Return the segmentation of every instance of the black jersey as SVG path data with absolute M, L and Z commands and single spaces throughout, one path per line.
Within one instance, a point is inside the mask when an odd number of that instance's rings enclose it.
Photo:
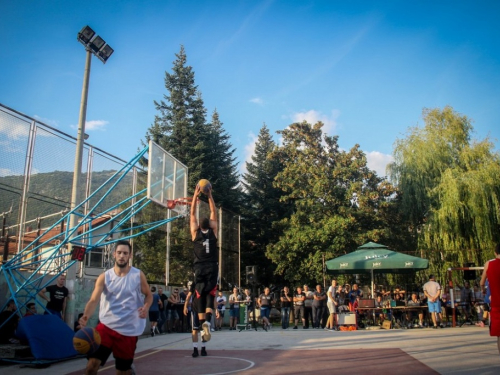
M 212 228 L 209 228 L 207 233 L 203 233 L 200 228 L 197 230 L 195 239 L 193 240 L 194 246 L 194 263 L 215 262 L 219 262 L 217 243 L 217 239 Z

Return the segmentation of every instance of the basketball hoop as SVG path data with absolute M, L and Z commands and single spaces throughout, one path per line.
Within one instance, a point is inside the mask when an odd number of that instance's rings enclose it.
M 176 210 L 179 214 L 186 215 L 187 215 L 188 210 L 188 206 L 190 206 L 192 202 L 192 197 L 182 197 L 184 198 L 179 198 L 172 200 L 167 200 L 167 208 L 170 210 Z

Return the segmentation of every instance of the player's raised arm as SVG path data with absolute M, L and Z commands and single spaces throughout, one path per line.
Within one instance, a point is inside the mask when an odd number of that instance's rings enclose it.
M 216 237 L 217 237 L 218 231 L 217 210 L 212 194 L 212 188 L 210 187 L 208 192 L 207 194 L 209 203 L 210 211 L 210 226 L 213 230 Z
M 200 189 L 198 185 L 196 185 L 195 189 L 191 203 L 190 214 L 190 229 L 192 236 L 192 238 L 193 242 L 196 237 L 196 233 L 199 227 L 199 224 L 196 215 L 196 205 L 198 197 L 200 193 Z

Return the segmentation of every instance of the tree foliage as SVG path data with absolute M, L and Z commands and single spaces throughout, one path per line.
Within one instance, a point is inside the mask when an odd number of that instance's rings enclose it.
M 490 255 L 494 244 L 499 241 L 500 207 L 500 162 L 499 155 L 493 151 L 493 145 L 488 138 L 481 141 L 472 141 L 473 126 L 470 119 L 456 112 L 450 106 L 443 109 L 427 109 L 423 111 L 424 126 L 411 128 L 404 139 L 398 139 L 395 144 L 394 153 L 395 162 L 389 167 L 391 178 L 397 185 L 402 194 L 401 204 L 402 216 L 410 223 L 414 233 L 418 238 L 418 245 L 430 259 L 436 270 L 469 262 L 483 263 Z
M 284 165 L 277 159 L 269 156 L 276 146 L 265 123 L 260 130 L 255 146 L 255 151 L 251 158 L 251 161 L 246 163 L 246 172 L 243 176 L 242 184 L 244 188 L 244 197 L 242 228 L 243 245 L 242 258 L 243 266 L 256 265 L 258 269 L 259 281 L 266 286 L 276 282 L 274 273 L 275 267 L 266 257 L 265 253 L 267 245 L 276 242 L 279 238 L 279 233 L 273 228 L 273 224 L 291 213 L 292 205 L 279 202 L 282 194 L 281 189 L 272 186 L 275 178 Z
M 283 168 L 276 176 L 274 186 L 282 190 L 281 202 L 293 204 L 293 214 L 275 223 L 273 227 L 280 235 L 279 240 L 267 246 L 267 255 L 277 266 L 276 273 L 291 282 L 322 280 L 322 262 L 323 254 L 327 260 L 345 253 L 354 249 L 368 240 L 383 242 L 390 237 L 391 231 L 385 220 L 392 204 L 390 199 L 396 191 L 391 184 L 380 178 L 366 166 L 366 157 L 357 144 L 350 151 L 341 151 L 338 145 L 338 137 L 327 136 L 322 131 L 323 124 L 319 122 L 313 125 L 303 122 L 291 124 L 286 130 L 279 132 L 283 138 L 283 145 L 275 149 L 269 157 L 279 160 L 283 164 Z
M 146 133 L 146 141 L 153 140 L 188 167 L 188 195 L 192 195 L 197 182 L 202 178 L 210 179 L 213 187 L 213 196 L 218 206 L 237 211 L 239 202 L 237 165 L 235 161 L 234 150 L 230 143 L 230 137 L 224 130 L 217 111 L 213 112 L 211 122 L 207 122 L 203 99 L 196 83 L 193 68 L 187 64 L 187 56 L 182 45 L 172 68 L 172 73 L 165 72 L 165 85 L 167 92 L 161 101 L 155 101 L 155 106 L 158 112 L 153 123 Z M 171 244 L 170 273 L 171 283 L 182 283 L 186 281 L 191 272 L 192 252 L 188 221 L 178 220 L 172 223 L 172 230 L 170 234 Z M 165 238 L 154 236 L 148 240 L 138 241 L 140 251 L 146 260 L 152 254 L 151 259 L 166 251 Z M 165 271 L 165 262 L 159 264 L 145 263 L 145 272 L 150 271 L 158 276 L 158 268 L 163 267 L 163 275 Z M 164 208 L 162 214 L 167 215 Z

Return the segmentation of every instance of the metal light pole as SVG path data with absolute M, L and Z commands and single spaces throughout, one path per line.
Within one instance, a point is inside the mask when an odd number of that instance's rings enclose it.
M 84 141 L 86 138 L 85 130 L 87 103 L 92 53 L 104 63 L 105 63 L 114 51 L 101 37 L 97 36 L 89 26 L 85 26 L 77 35 L 77 40 L 85 46 L 86 54 L 86 59 L 81 99 L 76 147 L 71 202 L 71 212 L 80 204 L 79 189 L 82 167 L 82 160 Z M 68 268 L 66 277 L 69 294 L 69 298 L 65 320 L 70 325 L 74 323 L 75 307 L 75 297 L 74 293 L 75 289 L 76 273 L 77 265 Z M 78 215 L 72 214 L 70 217 L 69 228 L 70 230 L 77 226 L 78 222 Z
M 86 115 L 88 92 L 90 74 L 91 64 L 91 56 L 92 58 L 91 50 L 87 48 L 86 51 L 86 59 L 83 82 L 78 128 L 76 147 L 74 170 L 71 200 L 71 210 L 75 209 L 80 201 L 78 191 L 80 183 L 80 179 L 82 166 L 82 160 L 85 130 Z M 77 215 L 71 215 L 70 220 L 70 228 L 74 228 L 78 221 Z

